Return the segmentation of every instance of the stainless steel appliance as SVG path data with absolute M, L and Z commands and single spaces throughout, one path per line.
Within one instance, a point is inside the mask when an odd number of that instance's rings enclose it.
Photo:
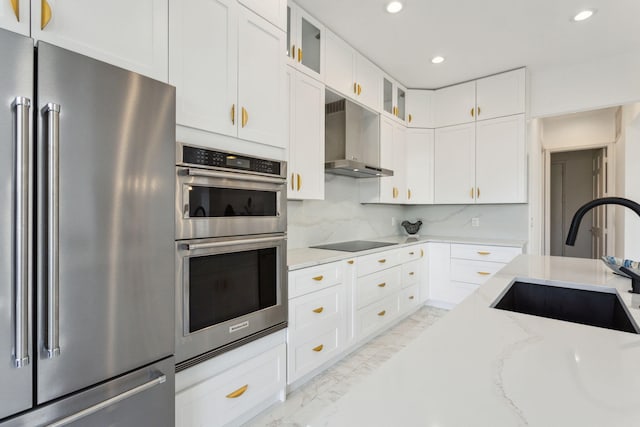
M 39 41 L 35 52 L 33 40 L 0 29 L 0 52 L 4 53 L 0 68 L 0 201 L 0 425 L 172 425 L 174 417 L 173 356 L 174 351 L 173 230 L 175 111 L 175 90 L 170 86 Z
M 234 153 L 227 153 L 178 143 L 176 185 L 176 352 L 177 371 L 267 334 L 286 327 L 287 307 L 286 224 L 286 162 L 255 158 Z

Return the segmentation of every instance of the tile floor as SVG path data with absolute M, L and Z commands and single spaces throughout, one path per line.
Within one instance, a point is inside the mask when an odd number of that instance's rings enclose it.
M 247 425 L 253 427 L 302 427 L 328 405 L 337 401 L 350 390 L 352 386 L 356 384 L 418 336 L 423 330 L 429 327 L 445 315 L 448 311 L 431 307 L 423 307 L 403 321 L 359 348 L 337 363 L 288 395 L 286 401 L 276 405 L 252 420 Z

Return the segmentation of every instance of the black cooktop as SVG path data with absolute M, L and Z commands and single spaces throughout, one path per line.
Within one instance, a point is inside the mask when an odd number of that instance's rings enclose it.
M 314 248 L 332 250 L 351 252 L 355 252 L 388 246 L 394 245 L 394 243 L 371 241 L 358 240 L 354 241 L 350 241 L 316 246 L 311 246 L 311 248 Z

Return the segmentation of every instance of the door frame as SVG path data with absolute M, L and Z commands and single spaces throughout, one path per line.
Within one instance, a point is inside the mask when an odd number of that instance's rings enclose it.
M 561 152 L 580 151 L 598 149 L 607 149 L 607 163 L 608 165 L 606 174 L 607 186 L 607 191 L 604 195 L 616 194 L 615 189 L 615 157 L 614 153 L 615 145 L 612 141 L 611 143 L 585 145 L 581 146 L 566 146 L 547 148 L 543 148 L 542 152 L 543 162 L 543 182 L 542 201 L 544 214 L 543 217 L 543 241 L 542 243 L 543 255 L 550 255 L 550 247 L 551 243 L 550 234 L 550 215 L 551 167 L 551 154 Z M 608 235 L 606 253 L 614 253 L 615 243 L 615 209 L 607 207 L 607 223 Z

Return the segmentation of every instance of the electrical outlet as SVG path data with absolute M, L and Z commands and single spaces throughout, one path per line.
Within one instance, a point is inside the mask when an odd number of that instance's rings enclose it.
M 480 218 L 478 217 L 474 217 L 473 219 L 472 217 L 471 223 L 472 227 L 479 227 L 480 225 Z
M 391 220 L 391 226 L 395 227 L 396 225 L 397 227 L 397 219 L 394 217 L 392 217 Z

